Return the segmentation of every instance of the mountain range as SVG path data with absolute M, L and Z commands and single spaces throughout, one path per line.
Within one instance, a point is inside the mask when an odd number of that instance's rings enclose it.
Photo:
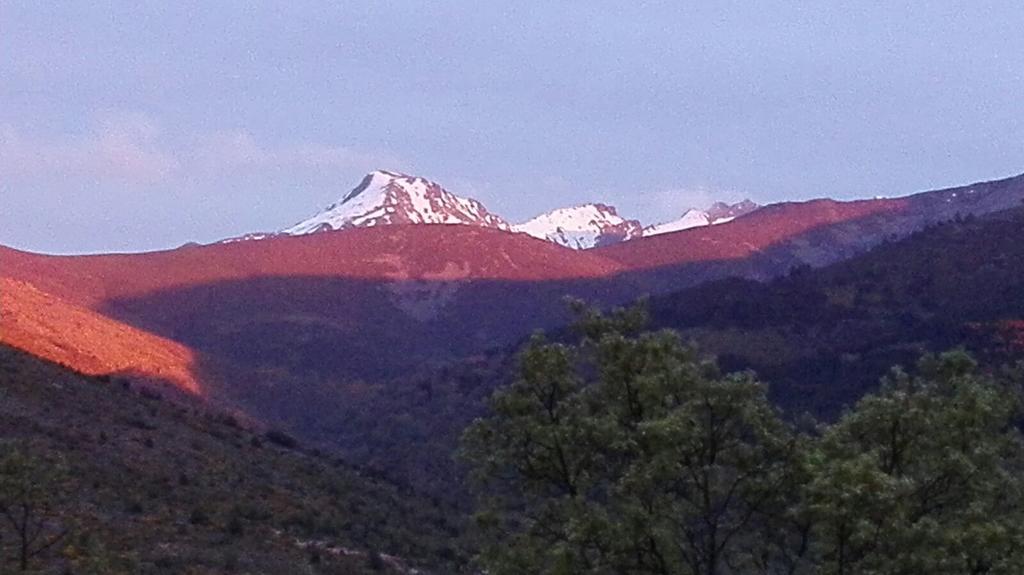
M 361 227 L 402 224 L 446 224 L 475 226 L 522 233 L 574 249 L 585 249 L 609 245 L 636 238 L 725 222 L 758 209 L 758 205 L 748 200 L 733 204 L 717 202 L 707 210 L 690 209 L 677 219 L 645 227 L 639 220 L 622 218 L 613 206 L 600 203 L 591 203 L 553 210 L 518 224 L 513 224 L 491 212 L 477 200 L 458 196 L 434 182 L 424 178 L 383 170 L 377 170 L 365 176 L 360 184 L 337 201 L 308 219 L 275 233 L 253 233 L 228 241 L 264 239 L 276 235 L 299 235 Z
M 49 257 L 0 247 L 0 275 L 28 287 L 5 291 L 7 298 L 20 298 L 23 318 L 47 311 L 47 297 L 89 313 L 155 335 L 153 357 L 170 357 L 162 341 L 187 347 L 174 353 L 204 381 L 209 372 L 241 373 L 254 368 L 284 377 L 314 373 L 334 379 L 391 377 L 426 364 L 437 364 L 515 342 L 534 329 L 558 326 L 568 318 L 561 299 L 570 295 L 602 305 L 622 304 L 647 294 L 667 294 L 728 276 L 764 281 L 805 265 L 819 267 L 858 255 L 884 242 L 902 238 L 935 223 L 1012 208 L 1024 200 L 1024 178 L 1020 177 L 896 198 L 840 202 L 828 199 L 770 204 L 718 225 L 706 225 L 574 251 L 515 230 L 475 201 L 457 198 L 427 180 L 374 172 L 337 205 L 313 219 L 258 241 L 239 241 L 142 254 Z M 96 350 L 87 351 L 82 332 L 72 347 L 79 357 L 112 353 L 100 345 L 108 328 L 95 328 Z M 153 371 L 148 362 L 110 358 L 96 365 Z M 605 230 L 638 230 L 612 218 L 613 209 L 594 210 L 607 216 Z M 12 339 L 27 328 L 6 324 L 0 338 Z M 725 205 L 709 221 L 734 217 Z M 62 331 L 50 329 L 46 337 L 57 340 Z M 38 318 L 37 327 L 60 318 Z M 313 233 L 337 225 L 341 231 Z M 466 223 L 462 225 L 424 225 L 433 223 Z
M 680 330 L 731 369 L 754 369 L 770 381 L 777 402 L 830 418 L 872 386 L 892 363 L 910 361 L 917 353 L 966 342 L 981 356 L 1001 361 L 1023 356 L 1021 284 L 1024 176 L 892 198 L 720 205 L 653 232 L 602 204 L 569 208 L 514 226 L 475 201 L 457 197 L 424 178 L 375 171 L 325 212 L 283 231 L 153 253 L 53 256 L 0 247 L 0 344 L 97 379 L 123 382 L 283 429 L 366 470 L 373 470 L 413 490 L 461 505 L 460 472 L 449 458 L 460 429 L 482 411 L 486 397 L 514 371 L 516 347 L 536 329 L 546 329 L 556 338 L 570 318 L 563 298 L 577 297 L 603 307 L 625 305 L 647 296 L 654 326 Z

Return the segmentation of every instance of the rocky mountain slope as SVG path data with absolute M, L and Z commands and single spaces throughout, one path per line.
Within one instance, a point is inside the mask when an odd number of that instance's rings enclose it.
M 538 216 L 524 223 L 514 225 L 512 229 L 574 249 L 585 249 L 607 246 L 639 238 L 728 222 L 740 216 L 753 212 L 761 206 L 747 200 L 734 204 L 717 202 L 706 210 L 690 209 L 677 219 L 644 227 L 639 220 L 625 218 L 619 215 L 615 207 L 604 204 L 586 204 L 569 208 L 560 208 Z
M 559 209 L 543 214 L 523 223 L 513 226 L 512 230 L 574 249 L 585 249 L 622 242 L 642 235 L 644 229 L 638 220 L 627 220 L 620 216 L 614 207 L 603 204 L 587 204 L 579 206 Z
M 734 204 L 729 204 L 722 202 L 716 202 L 706 210 L 694 209 L 687 210 L 682 216 L 677 219 L 645 227 L 642 234 L 644 237 L 679 231 L 692 228 L 724 223 L 731 221 L 736 218 L 758 210 L 761 206 L 749 200 L 744 200 Z
M 734 205 L 717 203 L 707 210 L 690 210 L 679 219 L 645 228 L 639 220 L 623 218 L 613 206 L 597 203 L 557 209 L 540 215 L 525 222 L 513 225 L 491 212 L 477 200 L 455 195 L 436 183 L 427 179 L 379 169 L 365 176 L 361 183 L 338 201 L 311 217 L 279 232 L 272 233 L 254 232 L 225 242 L 260 240 L 282 235 L 300 235 L 359 227 L 410 224 L 446 224 L 476 226 L 523 233 L 573 249 L 585 249 L 609 245 L 644 236 L 725 222 L 756 209 L 757 205 L 748 200 Z
M 452 224 L 519 232 L 573 249 L 601 248 L 652 236 L 674 236 L 683 231 L 708 228 L 764 212 L 764 208 L 748 200 L 732 204 L 717 202 L 705 210 L 690 209 L 677 219 L 643 227 L 639 221 L 621 216 L 614 207 L 603 204 L 591 204 L 554 210 L 522 223 L 513 225 L 489 211 L 479 201 L 454 195 L 437 184 L 423 178 L 384 171 L 377 171 L 367 175 L 361 183 L 339 201 L 312 217 L 278 233 L 253 233 L 225 241 L 260 240 L 285 235 L 299 235 L 352 228 L 407 224 Z M 858 224 L 830 231 L 832 237 L 818 240 L 822 244 L 850 244 L 854 252 L 871 246 L 880 235 L 902 236 L 928 223 L 952 218 L 957 214 L 980 214 L 1015 206 L 1015 192 L 999 192 L 1000 182 L 1016 182 L 1015 177 L 1005 180 L 918 194 L 901 198 L 839 202 L 819 201 L 773 204 L 759 223 L 752 223 L 736 233 L 707 231 L 695 253 L 764 251 L 766 235 L 785 237 L 842 221 L 863 219 L 859 211 L 906 203 L 906 208 L 880 210 L 899 217 L 882 223 L 877 218 L 864 222 L 864 230 L 857 230 Z M 674 255 L 689 249 L 667 249 L 672 242 L 693 243 L 695 235 L 683 239 L 662 241 L 626 251 L 640 254 L 660 251 L 653 258 L 677 263 L 694 257 Z M 753 242 L 741 237 L 756 227 L 765 228 Z M 778 216 L 792 214 L 804 223 L 782 222 Z M 817 257 L 819 265 L 836 259 Z M 858 234 L 864 238 L 860 241 L 853 237 Z M 889 229 L 881 233 L 879 226 Z M 848 249 L 841 256 L 851 255 Z
M 476 200 L 459 197 L 449 192 L 436 183 L 423 178 L 384 171 L 376 171 L 367 175 L 359 185 L 337 202 L 310 218 L 282 231 L 283 235 L 298 235 L 357 227 L 367 227 L 396 224 L 461 224 L 508 230 L 510 225 L 489 211 Z

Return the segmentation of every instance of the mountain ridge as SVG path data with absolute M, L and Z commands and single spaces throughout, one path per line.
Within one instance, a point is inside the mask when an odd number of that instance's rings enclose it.
M 643 229 L 643 237 L 647 237 L 699 227 L 727 223 L 741 216 L 749 214 L 761 208 L 762 206 L 748 199 L 732 204 L 719 201 L 704 210 L 693 208 L 688 209 L 677 219 L 648 226 Z
M 339 199 L 311 217 L 277 232 L 253 232 L 227 239 L 223 243 L 262 240 L 282 235 L 304 235 L 328 231 L 338 231 L 355 227 L 372 227 L 386 225 L 431 224 L 468 225 L 522 233 L 566 247 L 579 250 L 610 245 L 641 237 L 729 221 L 735 217 L 755 210 L 760 206 L 748 200 L 735 204 L 717 202 L 705 210 L 690 209 L 681 218 L 645 227 L 639 220 L 622 217 L 614 206 L 599 201 L 554 209 L 517 224 L 511 223 L 490 211 L 478 200 L 456 195 L 432 180 L 399 172 L 380 169 L 367 174 L 358 185 Z

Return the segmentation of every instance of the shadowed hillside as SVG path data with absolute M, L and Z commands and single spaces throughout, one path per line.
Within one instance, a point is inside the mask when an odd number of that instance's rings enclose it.
M 967 345 L 990 369 L 1024 358 L 1020 325 L 1024 320 L 1024 210 L 1013 210 L 983 218 L 971 218 L 935 225 L 898 242 L 889 242 L 860 257 L 820 269 L 800 267 L 787 276 L 767 283 L 741 279 L 726 279 L 650 300 L 652 327 L 676 329 L 729 370 L 753 369 L 769 385 L 774 399 L 794 415 L 806 411 L 827 419 L 873 388 L 894 364 L 913 365 L 922 352 Z M 515 372 L 515 354 L 508 349 L 384 384 L 362 386 L 352 403 L 335 402 L 335 414 L 358 425 L 339 425 L 318 416 L 300 424 L 303 431 L 317 437 L 332 437 L 353 460 L 426 485 L 438 478 L 435 489 L 458 480 L 458 470 L 443 461 L 454 447 L 461 427 L 483 412 L 483 402 L 494 389 L 509 382 Z
M 0 447 L 21 446 L 41 463 L 65 467 L 67 480 L 50 494 L 58 512 L 50 521 L 52 528 L 71 529 L 67 538 L 32 562 L 34 567 L 47 566 L 46 572 L 103 573 L 269 573 L 403 573 L 416 566 L 438 574 L 460 571 L 459 525 L 448 512 L 397 487 L 301 447 L 282 432 L 259 432 L 232 416 L 209 411 L 197 403 L 175 403 L 145 389 L 136 391 L 119 377 L 86 378 L 0 344 Z M 0 529 L 0 572 L 7 573 L 13 553 L 10 535 Z
M 923 350 L 938 350 L 967 343 L 991 362 L 1016 360 L 1013 350 L 999 345 L 997 326 L 1024 317 L 1024 212 L 1018 209 L 982 218 L 971 218 L 935 225 L 902 241 L 885 244 L 865 255 L 819 270 L 797 269 L 787 277 L 768 284 L 739 280 L 718 282 L 652 300 L 651 309 L 656 325 L 678 329 L 701 343 L 703 348 L 720 356 L 727 368 L 753 368 L 772 384 L 775 397 L 789 406 L 829 416 L 864 393 L 891 364 L 908 362 Z

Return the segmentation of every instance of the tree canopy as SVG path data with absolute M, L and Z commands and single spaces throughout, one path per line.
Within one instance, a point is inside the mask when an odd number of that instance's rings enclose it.
M 522 352 L 520 378 L 493 396 L 490 415 L 475 422 L 464 434 L 462 455 L 471 466 L 480 496 L 481 565 L 490 573 L 719 575 L 745 573 L 1024 573 L 1021 464 L 1024 449 L 1015 422 L 1020 409 L 1014 380 L 979 374 L 975 363 L 962 351 L 922 359 L 914 377 L 896 369 L 877 393 L 867 396 L 835 423 L 800 432 L 767 400 L 766 387 L 751 373 L 725 374 L 672 331 L 645 332 L 645 311 L 640 306 L 604 315 L 581 307 L 575 343 L 552 342 L 537 334 Z

